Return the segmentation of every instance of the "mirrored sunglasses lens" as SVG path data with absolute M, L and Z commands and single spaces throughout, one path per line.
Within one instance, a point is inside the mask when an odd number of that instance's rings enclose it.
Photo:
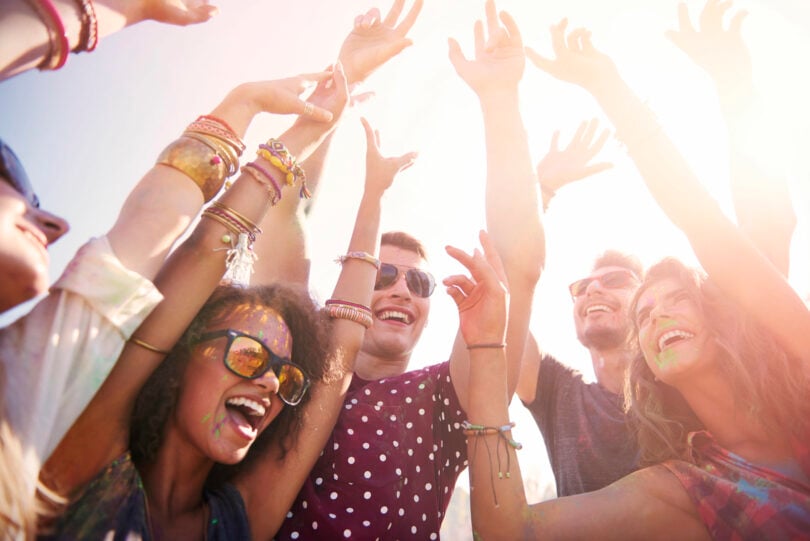
M 232 343 L 226 359 L 226 365 L 236 373 L 246 378 L 255 378 L 262 374 L 265 370 L 269 361 L 269 354 L 262 344 L 249 337 L 239 336 L 234 339 Z
M 578 297 L 586 290 L 588 285 L 592 280 L 585 278 L 587 279 L 582 279 L 572 283 L 569 287 L 570 294 L 574 297 Z
M 375 290 L 387 288 L 395 282 L 398 275 L 398 269 L 393 265 L 385 263 L 382 263 L 378 271 L 375 286 Z
M 431 275 L 424 271 L 416 269 L 409 269 L 406 274 L 406 279 L 409 289 L 416 295 L 425 298 L 431 295 L 435 286 L 435 281 Z
M 628 273 L 620 271 L 617 271 L 605 274 L 600 280 L 602 284 L 606 287 L 612 288 L 616 288 L 623 287 L 630 283 L 632 277 Z
M 306 379 L 302 371 L 297 367 L 291 364 L 283 363 L 277 375 L 279 383 L 279 389 L 278 394 L 285 402 L 291 405 L 295 405 L 303 398 Z

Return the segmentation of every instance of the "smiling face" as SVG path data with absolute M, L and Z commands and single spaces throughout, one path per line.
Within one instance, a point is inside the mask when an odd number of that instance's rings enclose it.
M 366 332 L 362 348 L 363 352 L 384 360 L 399 361 L 407 361 L 425 326 L 430 306 L 430 300 L 415 295 L 408 289 L 404 271 L 408 268 L 422 268 L 424 261 L 416 252 L 385 243 L 380 250 L 380 261 L 397 266 L 401 270 L 396 280 L 391 286 L 373 292 L 371 306 L 373 317 L 373 325 Z
M 177 406 L 169 421 L 168 429 L 178 431 L 182 438 L 214 462 L 232 464 L 241 461 L 260 434 L 282 410 L 284 403 L 277 397 L 278 381 L 273 371 L 269 370 L 258 378 L 250 380 L 237 376 L 224 365 L 223 357 L 228 341 L 227 337 L 221 337 L 196 344 L 186 368 Z M 279 357 L 290 358 L 292 349 L 292 338 L 285 322 L 277 312 L 265 307 L 243 306 L 229 312 L 225 317 L 217 318 L 208 325 L 205 332 L 232 329 L 257 338 Z
M 659 380 L 674 386 L 693 377 L 696 370 L 706 367 L 708 361 L 716 355 L 718 349 L 711 337 L 709 328 L 693 294 L 674 278 L 663 278 L 648 285 L 640 292 L 633 315 L 638 334 L 639 345 L 649 368 Z
M 585 347 L 599 350 L 620 347 L 626 344 L 632 328 L 628 316 L 628 308 L 638 285 L 638 280 L 629 270 L 618 266 L 604 266 L 593 271 L 588 278 L 590 281 L 581 294 L 575 297 L 573 310 L 574 320 L 578 338 Z M 607 280 L 607 276 L 627 277 L 614 286 L 611 280 Z
M 49 259 L 47 247 L 68 231 L 68 225 L 64 220 L 35 207 L 6 181 L 4 177 L 0 177 L 0 313 L 46 291 L 48 287 L 48 273 Z

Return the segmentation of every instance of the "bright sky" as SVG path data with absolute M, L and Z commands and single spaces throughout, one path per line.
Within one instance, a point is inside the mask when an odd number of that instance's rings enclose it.
M 232 87 L 244 81 L 278 78 L 321 69 L 332 62 L 355 16 L 373 5 L 371 0 L 314 1 L 222 0 L 218 18 L 200 27 L 177 28 L 145 23 L 104 40 L 94 54 L 71 55 L 66 68 L 56 73 L 31 72 L 0 84 L 0 136 L 13 147 L 25 165 L 45 207 L 69 220 L 73 231 L 51 249 L 54 280 L 77 248 L 89 237 L 107 231 L 127 194 L 167 143 L 178 137 L 187 123 L 213 108 Z M 378 93 L 375 99 L 348 113 L 337 136 L 310 224 L 313 287 L 321 299 L 328 298 L 338 271 L 332 260 L 345 251 L 363 181 L 364 140 L 358 116 L 366 115 L 381 132 L 383 151 L 394 155 L 417 149 L 419 161 L 396 181 L 384 200 L 383 230 L 403 229 L 426 241 L 437 279 L 460 271 L 442 248 L 447 243 L 471 250 L 483 223 L 485 158 L 481 118 L 476 98 L 455 74 L 447 58 L 447 36 L 457 37 L 468 56 L 472 51 L 472 23 L 483 14 L 483 1 L 428 0 L 411 34 L 416 44 L 370 78 L 365 87 Z M 677 2 L 636 0 L 541 2 L 534 0 L 503 0 L 497 6 L 515 15 L 526 43 L 550 55 L 548 26 L 567 15 L 571 25 L 592 29 L 595 45 L 611 55 L 634 87 L 649 103 L 712 192 L 726 205 L 727 166 L 724 135 L 710 81 L 662 35 L 676 24 Z M 547 264 L 536 298 L 534 329 L 544 347 L 572 364 L 590 372 L 588 353 L 576 342 L 565 285 L 588 271 L 591 260 L 604 249 L 615 248 L 638 254 L 646 265 L 670 254 L 695 261 L 684 239 L 661 215 L 616 140 L 610 140 L 599 159 L 613 161 L 616 167 L 590 180 L 564 189 L 553 201 L 546 216 Z M 763 150 L 778 139 L 787 142 L 782 162 L 789 172 L 800 225 L 794 243 L 792 282 L 804 296 L 810 291 L 810 236 L 806 222 L 810 211 L 810 169 L 803 159 L 808 143 L 810 79 L 806 70 L 810 13 L 804 0 L 751 0 L 737 3 L 752 12 L 743 26 L 761 91 L 774 106 L 776 131 L 763 132 Z M 582 120 L 602 116 L 597 106 L 583 91 L 555 80 L 528 64 L 522 90 L 522 109 L 535 160 L 543 156 L 553 131 L 560 128 L 565 143 Z M 440 291 L 435 294 L 429 323 L 411 364 L 415 367 L 447 359 L 457 323 L 453 302 Z M 544 451 L 534 424 L 519 404 L 512 411 L 518 423 L 517 439 L 528 445 L 521 453 L 521 466 L 542 487 L 552 479 L 544 468 Z M 247 135 L 248 149 L 281 132 L 291 120 L 264 116 L 256 120 Z M 691 0 L 688 4 L 696 14 L 704 2 Z

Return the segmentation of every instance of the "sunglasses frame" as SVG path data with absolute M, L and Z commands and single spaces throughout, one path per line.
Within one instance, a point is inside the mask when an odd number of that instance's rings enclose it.
M 303 385 L 298 400 L 290 400 L 281 395 L 281 385 L 279 388 L 278 396 L 287 405 L 294 406 L 298 405 L 306 394 L 309 388 L 311 383 L 310 379 L 303 368 L 288 358 L 281 357 L 274 353 L 269 347 L 256 337 L 243 332 L 232 329 L 222 329 L 224 330 L 213 331 L 202 334 L 196 343 L 199 343 L 223 337 L 227 337 L 228 341 L 223 353 L 222 362 L 228 370 L 235 375 L 244 379 L 251 380 L 258 379 L 271 370 L 278 379 L 281 369 L 284 365 L 288 365 L 300 371 L 303 378 Z M 235 340 L 240 337 L 248 338 L 259 344 L 269 355 L 269 361 L 262 371 L 251 377 L 239 373 L 230 366 L 227 361 L 228 355 Z
M 399 278 L 400 274 L 404 272 L 408 289 L 412 293 L 418 297 L 423 298 L 427 298 L 431 296 L 435 289 L 436 285 L 435 277 L 429 272 L 423 269 L 413 267 L 394 265 L 396 264 L 382 262 L 378 271 L 374 287 L 374 291 L 387 289 L 394 285 Z M 412 276 L 421 274 L 426 276 L 429 284 L 429 289 L 426 295 L 422 295 L 415 290 L 412 284 L 414 280 Z M 381 278 L 383 274 L 383 268 L 392 268 L 396 270 L 396 273 L 391 281 L 385 285 L 380 286 Z M 421 280 L 417 278 L 417 283 L 421 283 Z
M 20 194 L 35 208 L 40 208 L 40 203 L 38 197 L 34 191 L 27 174 L 21 162 L 11 148 L 0 139 L 0 176 L 14 189 Z
M 573 282 L 568 286 L 569 292 L 573 300 L 584 294 L 588 287 L 592 282 L 597 281 L 604 287 L 612 289 L 625 287 L 627 283 L 634 282 L 638 283 L 639 279 L 633 272 L 628 269 L 619 269 L 607 272 L 599 276 L 580 279 Z M 620 285 L 613 286 L 605 284 L 603 279 L 608 276 L 613 276 L 618 274 L 629 277 L 629 281 Z M 574 289 L 578 289 L 579 293 L 575 294 Z

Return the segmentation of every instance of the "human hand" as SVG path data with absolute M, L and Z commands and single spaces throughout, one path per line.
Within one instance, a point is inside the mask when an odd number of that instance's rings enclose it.
M 725 15 L 732 6 L 732 1 L 708 0 L 700 14 L 698 30 L 693 26 L 686 3 L 679 3 L 679 30 L 668 30 L 665 35 L 693 61 L 707 72 L 721 89 L 725 88 L 752 85 L 753 74 L 750 54 L 742 38 L 741 27 L 748 12 L 740 9 L 732 16 L 727 28 L 724 28 L 723 20 Z
M 320 81 L 313 92 L 308 96 L 307 101 L 315 107 L 321 108 L 327 111 L 331 114 L 331 118 L 327 121 L 330 126 L 334 126 L 342 115 L 348 105 L 351 98 L 344 69 L 341 63 L 339 62 L 327 72 L 331 75 Z M 303 116 L 299 118 L 298 123 L 305 123 L 310 121 L 309 117 Z
M 151 20 L 167 24 L 182 26 L 201 23 L 209 20 L 218 13 L 218 7 L 209 4 L 207 0 L 143 0 L 141 4 L 139 20 Z
M 594 141 L 599 124 L 597 118 L 581 123 L 570 143 L 562 150 L 558 149 L 559 130 L 554 132 L 548 153 L 538 162 L 536 169 L 538 179 L 542 188 L 544 199 L 548 193 L 552 195 L 562 187 L 572 182 L 583 179 L 612 167 L 611 163 L 607 162 L 589 163 L 602 149 L 610 134 L 609 130 L 604 129 Z
M 601 88 L 620 78 L 617 68 L 610 57 L 596 49 L 591 42 L 591 33 L 583 28 L 573 30 L 566 36 L 567 19 L 563 19 L 558 24 L 550 26 L 551 41 L 555 59 L 548 59 L 527 46 L 526 53 L 529 58 L 537 67 L 558 79 L 579 85 L 593 94 Z
M 486 232 L 482 230 L 479 237 L 483 250 L 483 254 L 476 248 L 471 256 L 460 249 L 450 246 L 446 246 L 447 253 L 467 268 L 471 275 L 454 275 L 444 279 L 443 284 L 447 287 L 447 291 L 458 307 L 461 333 L 467 344 L 495 344 L 504 343 L 509 300 L 509 293 L 506 276 L 502 263 L 493 243 Z
M 397 26 L 397 22 L 404 6 L 405 0 L 395 0 L 385 19 L 381 19 L 380 10 L 374 7 L 366 13 L 355 18 L 354 28 L 344 41 L 339 52 L 339 60 L 343 63 L 349 83 L 361 82 L 382 65 L 413 43 L 407 38 L 407 34 L 415 22 L 423 4 L 423 0 L 415 0 L 412 7 Z
M 361 117 L 361 121 L 365 131 L 367 145 L 366 162 L 366 179 L 365 188 L 366 192 L 381 195 L 391 186 L 397 174 L 413 165 L 417 156 L 417 152 L 410 152 L 398 157 L 384 157 L 379 150 L 380 140 L 379 132 L 373 129 L 368 121 Z
M 458 42 L 452 38 L 448 39 L 450 61 L 458 74 L 480 98 L 503 90 L 514 91 L 522 77 L 525 65 L 525 55 L 519 29 L 512 16 L 503 10 L 500 14 L 500 20 L 504 25 L 499 24 L 494 0 L 487 0 L 485 6 L 487 30 L 485 39 L 484 25 L 480 20 L 476 21 L 474 28 L 475 53 L 474 60 L 468 60 L 464 55 Z

